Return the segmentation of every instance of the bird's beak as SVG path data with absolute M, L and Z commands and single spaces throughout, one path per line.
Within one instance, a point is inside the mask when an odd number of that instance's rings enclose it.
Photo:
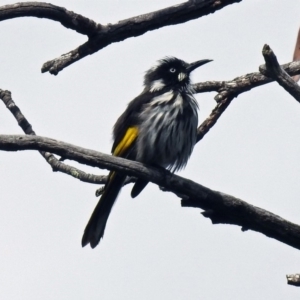
M 192 72 L 192 71 L 201 66 L 214 60 L 208 59 L 202 59 L 204 60 L 200 60 L 189 64 L 187 68 L 188 75 L 189 74 Z

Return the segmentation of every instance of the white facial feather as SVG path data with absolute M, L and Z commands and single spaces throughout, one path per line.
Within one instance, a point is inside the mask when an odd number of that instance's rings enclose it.
M 158 91 L 165 87 L 165 85 L 161 79 L 157 80 L 156 80 L 152 82 L 150 88 L 150 92 L 153 92 Z
M 181 81 L 185 79 L 187 75 L 186 74 L 181 72 L 181 73 L 178 74 L 178 80 Z
M 150 104 L 150 105 L 154 105 L 170 101 L 174 96 L 174 94 L 173 90 L 170 91 L 165 93 L 161 95 L 154 97 Z
M 182 113 L 183 107 L 182 108 L 183 100 L 183 99 L 180 93 L 179 92 L 174 102 L 174 105 L 178 107 L 179 107 L 181 113 Z

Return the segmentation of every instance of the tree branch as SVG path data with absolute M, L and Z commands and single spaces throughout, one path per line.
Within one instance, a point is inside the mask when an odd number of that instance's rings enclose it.
M 300 286 L 300 274 L 288 274 L 290 275 L 286 275 L 287 279 L 287 284 L 290 285 L 296 286 Z
M 209 117 L 198 127 L 197 132 L 197 142 L 199 142 L 204 136 L 216 123 L 226 109 L 230 104 L 234 98 L 241 94 L 250 90 L 254 88 L 274 81 L 274 79 L 268 77 L 258 72 L 253 72 L 255 73 L 251 73 L 237 77 L 235 79 L 228 81 L 210 81 L 193 84 L 193 88 L 196 93 L 201 93 L 206 92 L 217 91 L 218 93 L 214 98 L 217 102 L 216 107 L 212 111 Z M 300 61 L 296 62 L 291 62 L 280 66 L 286 71 L 289 75 L 293 75 L 300 74 Z M 259 70 L 265 70 L 267 66 L 261 65 Z
M 56 75 L 63 69 L 88 55 L 90 55 L 100 50 L 113 43 L 122 41 L 128 38 L 140 36 L 149 31 L 155 30 L 163 27 L 183 23 L 215 12 L 231 4 L 240 2 L 243 0 L 193 0 L 149 13 L 126 19 L 113 24 L 104 25 L 100 27 L 96 34 L 91 35 L 88 41 L 77 48 L 52 60 L 46 62 L 42 67 L 42 72 L 49 72 L 52 74 Z
M 272 213 L 249 204 L 235 197 L 219 192 L 210 189 L 194 182 L 171 173 L 165 170 L 153 168 L 140 163 L 100 153 L 96 151 L 83 148 L 52 139 L 38 136 L 6 135 L 0 135 L 0 150 L 8 151 L 29 150 L 47 151 L 87 165 L 122 172 L 128 175 L 136 176 L 159 185 L 176 194 L 181 194 L 186 196 L 182 202 L 182 206 L 197 207 L 206 210 L 203 215 L 210 218 L 214 224 L 219 223 L 231 224 L 242 226 L 242 230 L 253 230 L 259 232 L 293 247 L 300 249 L 300 226 L 290 222 Z
M 264 68 L 260 69 L 261 73 L 272 78 L 277 81 L 280 86 L 281 86 L 289 93 L 299 102 L 300 102 L 300 88 L 298 84 L 288 75 L 288 73 L 283 70 L 279 64 L 275 55 L 273 51 L 269 46 L 265 44 L 262 51 L 266 64 L 266 68 Z
M 275 81 L 274 79 L 262 74 L 263 73 L 267 73 L 265 65 L 260 65 L 259 68 L 262 72 L 256 72 L 245 74 L 228 81 L 209 81 L 197 83 L 193 84 L 193 88 L 196 93 L 215 92 L 214 91 L 219 93 L 215 96 L 215 100 L 218 102 L 225 98 L 229 95 L 233 95 L 237 96 L 252 89 L 269 83 Z M 295 75 L 300 74 L 300 61 L 293 61 L 279 66 L 291 76 Z
M 7 5 L 0 7 L 0 21 L 21 17 L 29 17 L 46 18 L 51 20 L 60 22 L 64 27 L 77 31 L 77 32 L 85 35 L 90 36 L 97 32 L 101 31 L 101 25 L 87 18 L 66 9 L 49 3 L 39 2 L 22 2 L 14 4 Z
M 60 161 L 52 154 L 48 152 L 40 151 L 40 153 L 44 158 L 51 166 L 54 172 L 59 171 L 66 174 L 70 175 L 75 178 L 80 180 L 80 181 L 97 184 L 102 184 L 107 182 L 107 176 L 89 174 L 82 171 L 72 166 L 70 166 Z M 36 135 L 32 128 L 32 127 L 19 108 L 12 99 L 10 91 L 5 91 L 0 89 L 0 98 L 4 103 L 9 110 L 13 115 L 17 121 L 19 126 L 21 127 L 25 134 L 30 135 Z
M 228 96 L 228 97 L 224 99 L 223 98 L 221 102 L 217 103 L 216 107 L 214 108 L 208 118 L 206 118 L 198 128 L 197 131 L 197 142 L 199 142 L 208 132 L 216 123 L 226 109 L 234 98 L 234 96 Z

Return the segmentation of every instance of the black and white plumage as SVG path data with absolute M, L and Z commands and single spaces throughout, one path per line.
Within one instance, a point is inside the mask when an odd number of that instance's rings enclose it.
M 168 57 L 161 60 L 145 73 L 143 92 L 129 103 L 126 109 L 116 122 L 113 132 L 114 142 L 112 149 L 112 154 L 151 165 L 166 168 L 172 171 L 180 170 L 186 165 L 196 142 L 198 119 L 198 106 L 193 94 L 189 75 L 194 69 L 212 60 L 202 60 L 189 64 L 174 57 Z M 110 172 L 108 182 L 100 199 L 86 227 L 82 240 L 82 247 L 90 243 L 92 248 L 96 247 L 103 236 L 107 220 L 113 205 L 127 176 L 116 172 Z M 138 179 L 131 192 L 132 197 L 136 197 L 148 183 L 144 180 Z

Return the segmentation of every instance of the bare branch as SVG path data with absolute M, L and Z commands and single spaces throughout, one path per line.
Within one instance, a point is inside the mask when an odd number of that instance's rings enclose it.
M 212 111 L 209 117 L 198 127 L 197 132 L 197 142 L 199 142 L 204 136 L 216 123 L 226 109 L 230 104 L 235 97 L 254 88 L 274 81 L 274 79 L 267 77 L 259 72 L 251 73 L 237 77 L 230 81 L 210 81 L 198 83 L 194 84 L 193 86 L 195 93 L 199 93 L 215 91 L 219 93 L 215 96 L 215 100 L 218 102 L 216 106 Z M 300 74 L 300 61 L 295 62 L 291 62 L 287 64 L 281 65 L 281 68 L 285 70 L 290 75 Z M 258 67 L 265 72 L 265 65 Z
M 128 184 L 136 182 L 136 180 L 137 178 L 133 176 L 127 176 L 123 185 L 124 186 Z M 97 197 L 101 196 L 104 191 L 105 187 L 106 186 L 102 186 L 96 190 L 95 195 Z M 108 176 L 107 177 L 108 179 Z
M 228 97 L 222 100 L 221 102 L 217 103 L 216 107 L 214 108 L 208 118 L 206 118 L 198 128 L 197 131 L 197 142 L 199 142 L 210 129 L 216 124 L 217 120 L 218 120 L 234 98 L 234 96 L 228 96 Z
M 230 95 L 234 95 L 237 96 L 252 89 L 269 83 L 275 81 L 275 80 L 262 74 L 267 72 L 265 64 L 258 67 L 262 73 L 256 72 L 245 74 L 228 81 L 209 81 L 197 83 L 193 84 L 193 88 L 196 94 L 197 93 L 213 92 L 214 91 L 219 93 L 216 95 L 215 100 L 218 102 Z M 280 65 L 290 76 L 300 74 L 300 61 L 293 61 L 288 63 Z
M 7 5 L 0 7 L 0 21 L 21 17 L 31 17 L 46 18 L 51 20 L 60 22 L 64 27 L 77 31 L 79 33 L 84 34 L 90 36 L 102 29 L 101 28 L 101 25 L 87 18 L 66 9 L 49 3 L 37 2 L 22 2 L 14 4 Z
M 295 286 L 300 286 L 300 274 L 289 274 L 291 275 L 286 275 L 287 279 L 287 284 Z
M 265 44 L 262 51 L 266 64 L 266 69 L 261 69 L 260 71 L 265 75 L 271 77 L 277 81 L 280 86 L 281 86 L 289 93 L 299 102 L 300 102 L 300 88 L 298 84 L 288 75 L 288 73 L 283 70 L 279 64 L 275 55 L 273 51 L 269 46 Z
M 215 12 L 231 4 L 240 2 L 243 0 L 192 0 L 194 1 L 189 1 L 163 9 L 159 10 L 120 21 L 114 24 L 109 24 L 105 26 L 101 26 L 97 34 L 90 35 L 90 37 L 88 41 L 77 48 L 52 60 L 46 62 L 42 67 L 42 72 L 49 72 L 52 74 L 57 75 L 61 70 L 79 60 L 100 50 L 113 43 L 122 41 L 128 38 L 139 36 L 149 31 L 155 30 L 163 27 L 183 23 Z
M 40 153 L 51 166 L 53 171 L 59 171 L 66 174 L 70 175 L 75 178 L 80 180 L 80 181 L 97 184 L 102 184 L 107 182 L 107 176 L 89 174 L 82 171 L 74 167 L 68 165 L 60 161 L 52 154 L 48 152 L 40 151 Z M 18 106 L 14 102 L 11 97 L 11 91 L 5 91 L 0 89 L 0 98 L 4 103 L 9 110 L 13 115 L 24 132 L 25 134 L 30 135 L 35 135 L 31 125 L 22 113 Z
M 140 163 L 104 154 L 96 151 L 83 148 L 52 139 L 38 136 L 6 135 L 0 135 L 0 150 L 8 151 L 29 150 L 47 151 L 81 163 L 86 165 L 113 170 L 125 173 L 132 176 L 136 176 L 161 186 L 168 190 L 178 194 L 186 195 L 185 200 L 182 200 L 182 206 L 198 207 L 206 211 L 203 215 L 210 218 L 214 224 L 218 223 L 233 224 L 242 226 L 242 230 L 253 230 L 259 232 L 293 247 L 300 249 L 300 226 L 290 222 L 278 216 L 267 211 L 249 204 L 235 197 L 219 192 L 210 189 L 194 182 L 171 173 L 165 170 L 153 168 Z

